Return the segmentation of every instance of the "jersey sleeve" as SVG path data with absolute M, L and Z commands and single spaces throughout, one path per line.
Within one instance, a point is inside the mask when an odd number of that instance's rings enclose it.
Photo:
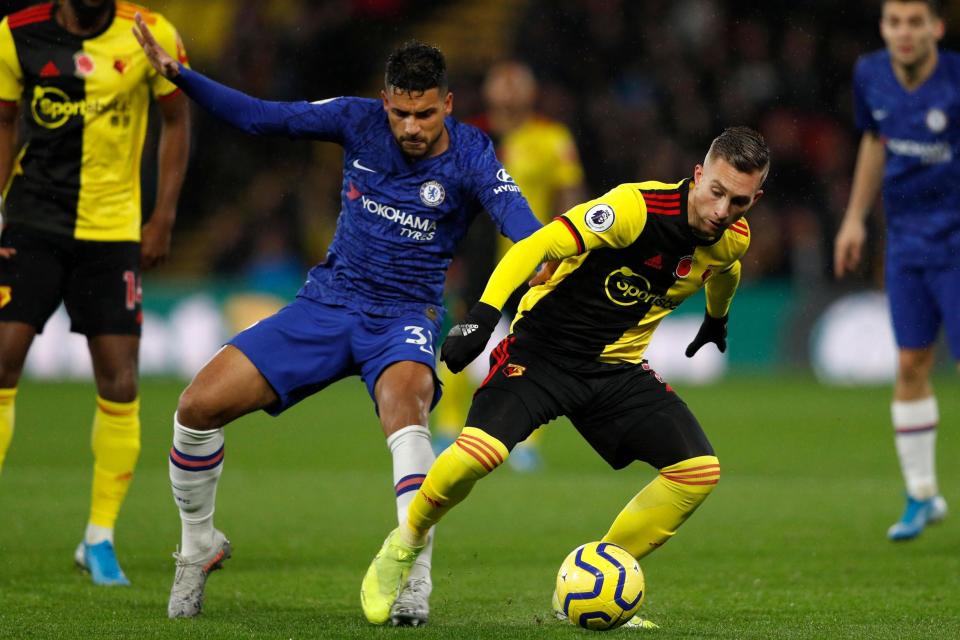
M 362 108 L 357 98 L 335 98 L 314 102 L 277 102 L 258 99 L 221 84 L 193 70 L 182 68 L 174 81 L 188 96 L 213 115 L 241 130 L 254 135 L 285 135 L 292 138 L 334 142 L 342 144 L 346 124 L 351 123 Z
M 472 169 L 473 177 L 473 188 L 480 204 L 491 216 L 502 234 L 515 242 L 527 237 L 543 226 L 535 216 L 520 189 L 505 170 L 495 154 L 492 142 L 484 136 L 482 149 L 476 164 Z
M 152 32 L 163 49 L 175 56 L 180 64 L 184 67 L 189 68 L 189 60 L 182 39 L 173 25 L 165 18 L 158 14 L 150 13 L 144 16 Z M 165 78 L 150 65 L 149 82 L 152 94 L 155 98 L 160 99 L 171 95 L 178 90 L 177 86 Z
M 18 103 L 23 90 L 23 75 L 12 33 L 8 21 L 5 17 L 0 24 L 0 102 Z
M 705 286 L 706 307 L 709 315 L 716 318 L 721 318 L 728 314 L 734 296 L 739 285 L 741 274 L 741 260 L 749 247 L 750 239 L 750 229 L 745 218 L 735 223 L 733 228 L 726 231 L 729 250 L 729 263 L 715 275 L 707 280 Z
M 866 89 L 869 79 L 868 62 L 865 58 L 861 58 L 855 66 L 853 82 L 854 122 L 857 129 L 861 132 L 874 131 L 878 131 L 878 124 L 873 115 L 866 98 Z
M 489 279 L 480 300 L 498 309 L 502 308 L 511 294 L 528 279 L 539 264 L 546 260 L 560 260 L 577 255 L 579 247 L 560 221 L 556 219 L 531 235 L 512 246 L 497 265 Z
M 646 205 L 636 189 L 628 185 L 620 185 L 599 198 L 577 205 L 558 218 L 566 227 L 577 243 L 580 253 L 600 248 L 623 248 L 633 243 L 643 230 L 647 216 Z

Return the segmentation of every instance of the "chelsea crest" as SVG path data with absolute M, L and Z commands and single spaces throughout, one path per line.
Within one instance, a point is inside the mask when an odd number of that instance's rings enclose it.
M 420 199 L 426 206 L 435 207 L 443 203 L 445 196 L 445 191 L 443 186 L 435 180 L 431 180 L 422 184 L 420 188 Z

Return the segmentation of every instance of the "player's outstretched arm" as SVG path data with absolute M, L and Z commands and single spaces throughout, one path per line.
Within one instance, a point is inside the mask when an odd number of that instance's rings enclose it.
M 159 45 L 142 18 L 138 16 L 136 22 L 138 28 L 134 28 L 134 34 L 151 63 L 159 72 L 175 84 L 199 105 L 212 114 L 244 132 L 256 135 L 286 135 L 292 137 L 303 137 L 304 132 L 293 127 L 291 123 L 311 109 L 311 104 L 304 102 L 277 102 L 261 100 L 216 82 L 199 73 L 181 65 Z
M 882 182 L 885 160 L 885 148 L 882 139 L 874 133 L 867 131 L 862 137 L 858 153 L 849 203 L 835 241 L 834 252 L 834 270 L 836 278 L 840 278 L 857 268 L 861 260 L 866 238 L 865 220 L 878 195 Z
M 180 74 L 180 63 L 166 52 L 153 35 L 139 11 L 135 16 L 135 27 L 132 28 L 133 34 L 144 51 L 151 65 L 164 77 L 171 80 Z

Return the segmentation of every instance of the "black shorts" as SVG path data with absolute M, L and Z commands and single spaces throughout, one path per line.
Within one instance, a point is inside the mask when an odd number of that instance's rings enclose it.
M 701 427 L 687 406 L 646 362 L 638 365 L 592 365 L 580 367 L 526 348 L 513 336 L 509 336 L 492 351 L 490 373 L 475 394 L 466 425 L 480 429 L 499 440 L 510 450 L 538 427 L 561 415 L 566 415 L 584 438 L 615 470 L 625 467 L 635 460 L 644 461 L 658 469 L 698 456 L 714 455 L 713 449 Z
M 16 248 L 17 253 L 10 259 L 0 259 L 0 322 L 16 321 L 31 324 L 39 333 L 62 300 L 71 319 L 71 330 L 89 337 L 106 334 L 140 335 L 142 321 L 140 275 L 140 245 L 136 242 L 108 242 L 80 240 L 11 224 L 5 228 L 0 236 L 0 246 Z

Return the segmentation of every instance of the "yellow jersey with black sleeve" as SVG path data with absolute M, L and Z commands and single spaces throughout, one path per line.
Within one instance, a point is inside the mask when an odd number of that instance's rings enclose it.
M 57 21 L 58 4 L 44 3 L 7 16 L 0 23 L 0 102 L 20 103 L 26 125 L 26 136 L 5 191 L 5 221 L 87 241 L 140 241 L 141 220 L 140 164 L 151 96 L 161 100 L 178 92 L 177 87 L 155 72 L 131 32 L 135 13 L 140 12 L 164 49 L 176 52 L 182 64 L 187 64 L 186 52 L 174 27 L 160 15 L 128 2 L 117 2 L 107 26 L 99 32 L 83 37 L 68 32 Z
M 563 259 L 553 276 L 544 284 L 531 288 L 520 302 L 512 329 L 518 340 L 533 349 L 585 364 L 636 364 L 642 361 L 645 349 L 661 320 L 701 288 L 705 286 L 708 311 L 718 317 L 726 314 L 740 279 L 739 261 L 749 246 L 750 229 L 744 218 L 730 226 L 714 241 L 696 237 L 688 223 L 688 198 L 693 181 L 687 179 L 674 184 L 652 181 L 620 185 L 601 197 L 575 207 L 539 231 L 515 245 L 494 272 L 481 300 L 498 307 L 534 266 L 545 259 Z

